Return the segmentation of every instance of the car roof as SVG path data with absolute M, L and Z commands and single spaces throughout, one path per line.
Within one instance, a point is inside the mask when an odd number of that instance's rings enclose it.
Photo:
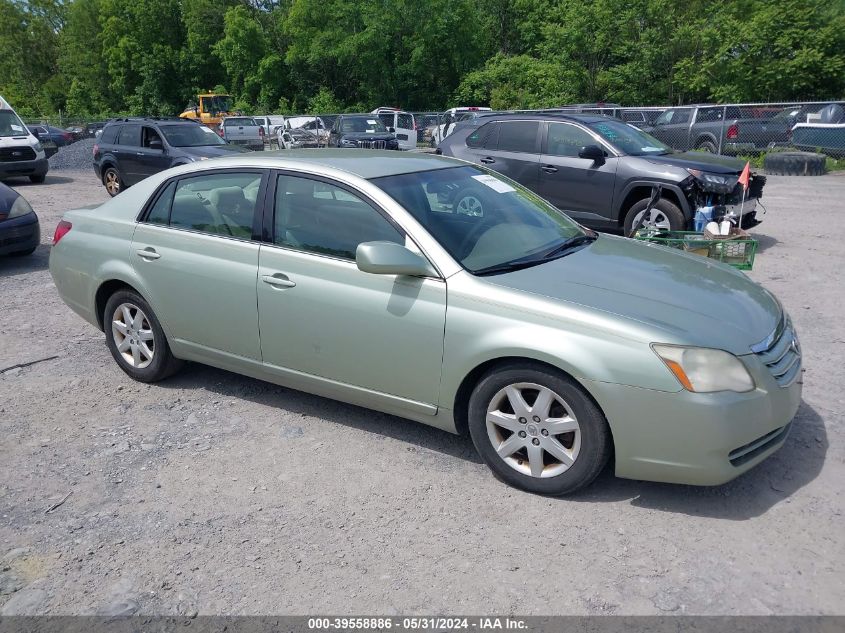
M 220 167 L 238 167 L 275 168 L 282 169 L 318 167 L 340 170 L 365 179 L 455 167 L 466 165 L 463 161 L 439 155 L 414 152 L 402 152 L 390 150 L 348 149 L 325 149 L 324 148 L 257 152 L 204 161 L 201 166 L 209 168 Z
M 541 121 L 550 120 L 573 121 L 579 122 L 587 124 L 610 120 L 618 120 L 614 117 L 593 114 L 571 113 L 545 113 L 541 112 L 533 113 L 488 113 L 481 113 L 479 118 L 498 121 L 515 120 L 534 120 Z

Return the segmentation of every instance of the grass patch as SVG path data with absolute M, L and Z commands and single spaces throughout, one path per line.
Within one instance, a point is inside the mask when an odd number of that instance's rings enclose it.
M 786 151 L 799 151 L 794 148 L 777 148 L 759 154 L 749 155 L 741 155 L 737 156 L 738 159 L 749 162 L 752 168 L 759 169 L 763 169 L 765 156 L 770 153 L 776 153 Z M 845 158 L 838 159 L 827 156 L 825 166 L 827 172 L 841 171 L 845 170 Z

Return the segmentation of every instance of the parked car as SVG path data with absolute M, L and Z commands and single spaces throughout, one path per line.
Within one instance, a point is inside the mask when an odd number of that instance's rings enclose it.
M 73 126 L 66 128 L 66 132 L 70 133 L 72 137 L 72 142 L 75 142 L 84 138 L 84 132 L 82 127 L 78 126 Z
M 653 125 L 664 109 L 655 108 L 649 109 L 631 109 L 625 108 L 620 110 L 617 116 L 622 120 L 638 127 L 642 129 Z
M 179 118 L 125 118 L 109 122 L 104 128 L 93 149 L 93 161 L 94 171 L 111 196 L 115 196 L 124 189 L 156 173 L 174 166 L 230 154 L 249 151 L 243 147 L 226 143 L 208 127 L 192 120 Z
M 83 134 L 85 138 L 96 138 L 101 133 L 103 128 L 106 124 L 106 122 L 92 122 L 85 125 L 83 129 Z
M 230 117 L 223 117 L 218 129 L 218 133 L 222 139 L 231 144 L 246 147 L 251 150 L 256 151 L 264 151 L 264 130 L 252 117 L 238 116 L 232 116 Z
M 624 229 L 626 235 L 643 226 L 680 230 L 691 228 L 696 211 L 704 206 L 725 205 L 727 213 L 739 211 L 743 189 L 738 180 L 745 163 L 737 159 L 699 152 L 679 153 L 632 125 L 602 115 L 498 114 L 485 116 L 481 126 L 461 126 L 439 145 L 437 152 L 487 166 L 528 187 L 575 219 L 589 226 L 602 229 Z M 746 228 L 757 224 L 756 205 L 766 178 L 755 173 L 752 177 L 747 198 L 742 206 L 742 224 Z M 464 191 L 466 198 L 455 202 L 458 208 L 476 209 L 480 203 L 478 197 Z M 662 196 L 655 207 L 646 213 L 652 187 L 662 186 Z
M 792 130 L 792 143 L 796 148 L 812 152 L 821 152 L 835 158 L 845 157 L 845 112 L 841 104 L 832 103 L 820 110 L 818 120 L 814 122 L 796 123 Z
M 287 125 L 276 129 L 276 136 L 279 149 L 317 148 L 326 146 L 327 141 L 323 142 L 315 131 L 302 128 L 289 128 Z
M 465 106 L 463 107 L 456 107 L 445 111 L 438 119 L 438 123 L 432 131 L 430 145 L 436 147 L 446 137 L 452 132 L 459 121 L 464 121 L 473 119 L 484 113 L 489 113 L 493 110 L 488 107 Z
M 40 226 L 38 218 L 28 201 L 13 189 L 0 182 L 0 255 L 24 256 L 32 254 L 40 243 Z
M 316 139 L 319 146 L 327 146 L 329 138 L 330 127 L 321 117 L 307 116 L 293 116 L 286 119 L 285 125 L 286 129 L 292 132 L 296 135 L 300 131 L 306 132 L 312 137 Z
M 695 149 L 728 155 L 759 152 L 778 144 L 788 141 L 790 126 L 784 122 L 778 122 L 771 118 L 749 116 L 752 112 L 745 112 L 738 106 L 709 106 L 670 107 L 655 120 L 653 126 L 644 128 L 648 133 L 677 150 L 684 151 Z
M 381 107 L 371 112 L 378 116 L 387 129 L 395 134 L 401 150 L 408 150 L 415 149 L 417 145 L 417 127 L 414 115 L 396 108 Z
M 43 183 L 49 168 L 47 157 L 43 146 L 36 136 L 27 128 L 7 101 L 0 95 L 0 179 L 22 176 L 27 177 L 34 183 Z
M 256 116 L 252 117 L 257 124 L 263 128 L 263 138 L 266 140 L 272 140 L 277 128 L 285 126 L 285 117 L 282 115 L 265 115 L 261 116 Z
M 72 143 L 76 140 L 71 132 L 50 125 L 34 123 L 36 124 L 27 124 L 27 127 L 40 139 L 49 139 L 59 148 L 63 147 Z
M 371 114 L 342 114 L 337 117 L 329 135 L 329 146 L 341 148 L 360 148 L 398 150 L 399 144 L 396 138 L 376 116 Z
M 49 158 L 58 152 L 58 145 L 53 141 L 46 128 L 42 126 L 27 124 L 27 127 L 32 134 L 37 138 L 44 150 L 46 158 Z
M 470 435 L 487 466 L 511 485 L 541 494 L 565 494 L 588 485 L 611 458 L 619 477 L 703 485 L 721 484 L 756 466 L 783 445 L 802 397 L 801 356 L 793 324 L 774 296 L 740 272 L 710 260 L 639 242 L 586 230 L 527 189 L 483 167 L 435 155 L 349 150 L 300 150 L 282 156 L 257 154 L 188 165 L 154 176 L 97 209 L 68 211 L 58 223 L 49 267 L 61 298 L 84 319 L 105 332 L 106 344 L 119 368 L 135 380 L 150 383 L 171 376 L 186 361 L 194 361 Z M 475 190 L 485 210 L 471 215 L 439 201 L 439 194 L 453 190 Z

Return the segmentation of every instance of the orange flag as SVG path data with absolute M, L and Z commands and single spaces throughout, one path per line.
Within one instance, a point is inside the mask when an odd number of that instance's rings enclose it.
M 739 183 L 742 184 L 744 190 L 748 189 L 750 177 L 750 164 L 751 163 L 747 162 L 738 180 Z

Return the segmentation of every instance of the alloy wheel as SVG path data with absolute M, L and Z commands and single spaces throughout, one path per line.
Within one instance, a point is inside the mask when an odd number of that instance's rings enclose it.
M 516 383 L 504 387 L 495 394 L 488 406 L 486 416 L 487 435 L 498 455 L 508 466 L 525 475 L 537 478 L 555 477 L 568 470 L 578 458 L 581 446 L 581 429 L 572 409 L 561 396 L 545 386 L 533 383 Z
M 119 177 L 116 171 L 110 168 L 105 175 L 104 183 L 108 193 L 112 196 L 117 195 L 120 191 L 121 185 Z
M 455 208 L 457 213 L 465 215 L 478 217 L 483 215 L 483 209 L 481 201 L 476 197 L 472 195 L 466 195 L 459 200 Z
M 142 369 L 148 367 L 152 361 L 155 353 L 155 339 L 151 325 L 147 317 L 139 307 L 130 303 L 121 303 L 115 310 L 112 317 L 112 336 L 118 352 L 126 363 L 137 369 Z
M 633 223 L 634 231 L 642 228 L 667 230 L 671 229 L 671 224 L 669 219 L 664 212 L 657 208 L 653 208 L 647 211 L 644 210 L 635 216 Z

